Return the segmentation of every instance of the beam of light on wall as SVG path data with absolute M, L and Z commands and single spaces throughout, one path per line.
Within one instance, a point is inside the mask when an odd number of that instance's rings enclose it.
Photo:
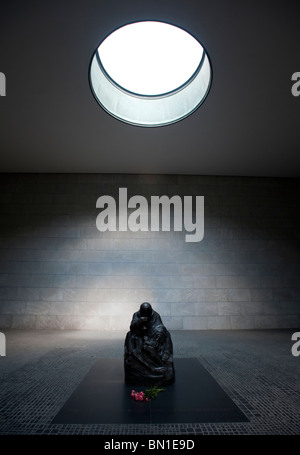
M 125 122 L 141 126 L 161 126 L 176 122 L 189 115 L 202 104 L 208 93 L 211 82 L 211 68 L 208 56 L 202 45 L 190 34 L 178 27 L 166 23 L 151 21 L 145 21 L 129 24 L 118 29 L 102 41 L 94 54 L 90 68 L 90 81 L 93 94 L 101 106 L 112 115 Z

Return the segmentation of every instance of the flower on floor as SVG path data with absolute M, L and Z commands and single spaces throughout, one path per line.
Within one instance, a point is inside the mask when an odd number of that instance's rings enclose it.
M 157 397 L 157 395 L 161 392 L 165 390 L 164 388 L 159 388 L 156 386 L 151 386 L 150 388 L 145 390 L 145 392 L 143 391 L 138 392 L 134 390 L 131 390 L 131 397 L 135 399 L 137 401 L 144 401 L 148 402 Z

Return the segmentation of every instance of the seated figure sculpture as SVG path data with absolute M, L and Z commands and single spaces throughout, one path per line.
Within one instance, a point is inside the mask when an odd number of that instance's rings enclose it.
M 135 312 L 131 321 L 130 330 L 127 334 L 125 341 L 124 366 L 125 374 L 125 382 L 129 384 L 150 386 L 154 385 L 161 386 L 167 385 L 173 383 L 175 379 L 175 374 L 173 362 L 173 347 L 170 334 L 163 324 L 160 316 L 157 312 L 153 310 L 150 303 L 145 302 L 141 304 L 139 311 Z

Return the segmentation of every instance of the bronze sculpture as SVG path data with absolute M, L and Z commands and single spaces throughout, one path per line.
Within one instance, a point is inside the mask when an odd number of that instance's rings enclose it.
M 175 379 L 175 372 L 173 362 L 173 347 L 170 334 L 163 324 L 160 316 L 157 312 L 153 310 L 150 303 L 146 302 L 141 304 L 139 311 L 135 312 L 131 321 L 130 330 L 127 334 L 125 341 L 124 366 L 126 383 L 130 384 L 150 386 L 154 385 L 161 386 L 173 383 Z

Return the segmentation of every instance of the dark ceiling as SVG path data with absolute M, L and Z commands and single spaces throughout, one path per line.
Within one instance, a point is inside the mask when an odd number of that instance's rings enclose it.
M 7 82 L 7 95 L 0 98 L 0 172 L 68 172 L 185 174 L 300 177 L 300 98 L 292 95 L 292 74 L 300 70 L 299 2 L 287 0 L 279 2 L 260 0 L 243 1 L 209 0 L 164 0 L 144 2 L 140 0 L 34 0 L 2 0 L 0 14 L 0 71 L 5 74 Z M 88 76 L 89 63 L 95 49 L 105 36 L 123 24 L 138 20 L 159 20 L 172 23 L 189 31 L 202 42 L 210 55 L 214 75 L 211 90 L 204 104 L 189 117 L 173 125 L 155 128 L 145 128 L 128 125 L 113 118 L 100 108 L 90 90 Z

